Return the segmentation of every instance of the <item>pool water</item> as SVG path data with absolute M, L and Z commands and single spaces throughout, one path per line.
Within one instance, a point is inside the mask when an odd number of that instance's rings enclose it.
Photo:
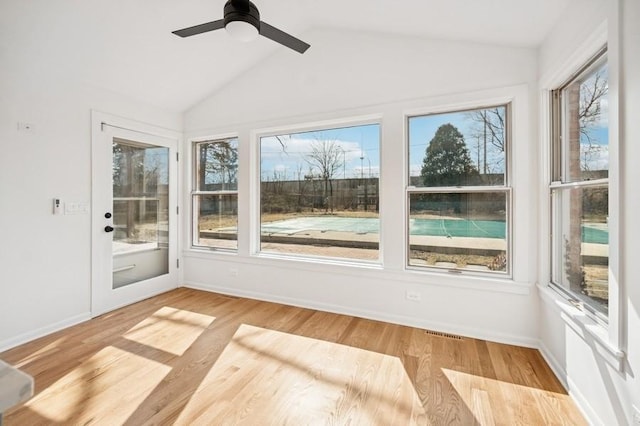
M 305 231 L 314 231 L 325 232 L 329 231 L 346 232 L 353 232 L 357 234 L 377 234 L 379 230 L 379 218 L 351 218 L 329 216 L 325 217 L 301 217 L 262 224 L 261 233 L 291 235 Z M 487 238 L 506 239 L 506 226 L 505 221 L 476 220 L 437 219 L 410 219 L 410 234 L 420 236 L 466 237 L 477 238 Z M 586 243 L 608 244 L 608 230 L 604 227 L 598 227 L 598 224 L 582 225 L 582 241 Z

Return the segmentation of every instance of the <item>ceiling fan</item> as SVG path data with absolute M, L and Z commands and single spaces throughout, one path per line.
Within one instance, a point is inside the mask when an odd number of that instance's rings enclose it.
M 224 7 L 224 18 L 222 19 L 186 28 L 171 32 L 181 37 L 187 37 L 224 28 L 232 37 L 242 41 L 249 41 L 255 39 L 258 34 L 292 49 L 302 54 L 310 47 L 310 45 L 285 32 L 266 23 L 260 20 L 260 15 L 257 7 L 250 0 L 228 0 Z

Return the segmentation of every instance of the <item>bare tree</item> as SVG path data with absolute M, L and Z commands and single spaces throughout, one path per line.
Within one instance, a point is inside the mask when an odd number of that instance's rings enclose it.
M 275 168 L 272 172 L 272 180 L 274 192 L 275 194 L 279 194 L 283 193 L 284 189 L 284 184 L 287 179 L 287 174 L 286 170 L 275 170 Z
M 603 114 L 602 105 L 603 98 L 608 94 L 608 79 L 605 68 L 601 68 L 585 80 L 577 80 L 568 85 L 562 92 L 565 98 L 566 110 L 563 117 L 566 121 L 568 153 L 566 153 L 568 162 L 567 172 L 570 179 L 577 178 L 593 178 L 590 168 L 593 161 L 602 148 L 596 142 L 591 133 L 599 126 Z M 582 224 L 580 220 L 571 220 L 569 224 L 568 237 L 565 242 L 565 272 L 572 291 L 581 292 L 585 290 L 585 278 L 582 260 Z M 582 218 L 584 213 L 583 206 L 594 204 L 590 198 L 585 204 L 585 197 L 591 198 L 590 191 L 586 191 L 582 188 L 575 188 L 570 192 L 569 215 L 573 218 Z
M 200 155 L 200 184 L 205 186 L 207 182 L 215 184 L 220 184 L 222 190 L 228 189 L 226 184 L 235 184 L 237 181 L 238 157 L 237 146 L 228 141 L 216 141 L 214 142 L 206 143 L 199 145 Z
M 331 210 L 333 213 L 333 191 L 332 178 L 339 170 L 343 164 L 341 147 L 336 140 L 328 140 L 317 137 L 311 144 L 311 152 L 306 156 L 305 160 L 313 170 L 317 170 L 324 184 L 325 211 Z
M 580 85 L 580 90 L 578 112 L 579 131 L 581 136 L 586 140 L 587 144 L 582 151 L 581 166 L 581 170 L 589 172 L 591 168 L 590 164 L 596 156 L 600 153 L 601 149 L 594 138 L 592 132 L 598 125 L 601 119 L 603 112 L 601 107 L 603 98 L 608 95 L 608 79 L 606 78 L 604 70 L 599 70 L 589 79 Z
M 591 84 L 589 81 L 581 85 L 580 95 L 578 116 L 580 123 L 580 132 L 586 137 L 590 137 L 589 132 L 596 126 L 600 119 L 602 114 L 601 102 L 602 98 L 608 94 L 608 80 L 603 76 L 604 72 L 602 70 L 595 73 Z
M 287 142 L 290 141 L 291 137 L 290 135 L 277 135 L 275 136 L 274 136 L 281 146 L 282 150 L 283 153 L 288 155 L 287 148 Z
M 306 181 L 303 169 L 304 165 L 298 162 L 296 165 L 297 190 L 297 200 L 296 209 L 298 212 L 301 211 L 306 187 L 308 182 Z
M 581 153 L 580 168 L 582 172 L 592 172 L 592 165 L 596 159 L 600 158 L 603 148 L 589 138 L 586 146 L 581 146 L 580 149 Z
M 471 137 L 477 140 L 477 163 L 478 170 L 485 174 L 490 173 L 500 166 L 504 159 L 504 156 L 500 156 L 496 159 L 487 159 L 487 152 L 489 148 L 501 153 L 505 151 L 505 108 L 500 106 L 486 109 L 472 111 L 468 113 L 468 117 L 473 120 L 476 124 L 472 129 L 472 133 Z M 489 164 L 494 160 L 496 164 Z M 482 151 L 482 159 L 479 157 Z

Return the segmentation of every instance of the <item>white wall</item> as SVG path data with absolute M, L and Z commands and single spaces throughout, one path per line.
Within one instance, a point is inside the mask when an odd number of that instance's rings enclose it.
M 622 425 L 633 424 L 633 404 L 640 409 L 640 289 L 637 284 L 638 275 L 635 254 L 640 252 L 640 226 L 636 220 L 640 199 L 637 194 L 637 184 L 640 180 L 640 171 L 636 160 L 640 155 L 640 123 L 637 119 L 640 114 L 640 34 L 637 23 L 640 18 L 640 4 L 635 0 L 590 0 L 572 3 L 556 27 L 549 35 L 540 49 L 540 80 L 542 89 L 548 89 L 570 73 L 570 68 L 580 62 L 579 57 L 587 55 L 589 45 L 596 49 L 600 39 L 598 35 L 604 29 L 604 40 L 608 39 L 611 88 L 610 104 L 611 119 L 615 120 L 615 92 L 619 88 L 619 166 L 615 168 L 615 158 L 612 158 L 612 186 L 618 173 L 620 179 L 619 207 L 610 214 L 616 215 L 620 230 L 619 261 L 610 280 L 618 280 L 620 305 L 616 307 L 614 291 L 612 298 L 610 330 L 599 326 L 588 325 L 588 321 L 576 310 L 546 290 L 544 278 L 548 276 L 548 264 L 541 262 L 540 276 L 541 286 L 540 325 L 541 345 L 544 354 L 593 424 Z M 547 229 L 546 208 L 543 202 L 540 212 L 541 224 L 540 229 Z M 626 353 L 619 368 L 615 353 L 618 348 Z M 541 260 L 546 258 L 543 239 L 541 239 Z M 612 125 L 614 137 L 617 133 L 615 121 Z M 619 251 L 612 247 L 611 252 Z
M 240 134 L 242 165 L 251 160 L 251 131 L 261 128 L 343 118 L 363 114 L 380 114 L 383 118 L 383 198 L 384 267 L 365 268 L 253 257 L 249 252 L 250 234 L 241 234 L 239 255 L 225 255 L 185 250 L 185 282 L 190 286 L 377 318 L 512 343 L 536 345 L 539 337 L 545 355 L 594 424 L 631 424 L 631 403 L 640 406 L 640 294 L 634 255 L 640 252 L 640 223 L 633 218 L 640 209 L 640 199 L 634 191 L 640 175 L 635 159 L 640 157 L 640 144 L 630 142 L 640 138 L 640 28 L 640 6 L 636 0 L 575 0 L 536 55 L 529 50 L 326 30 L 317 30 L 303 35 L 313 46 L 303 57 L 283 49 L 185 114 L 185 128 L 191 137 L 232 132 Z M 520 170 L 515 192 L 518 241 L 515 283 L 488 279 L 465 279 L 446 275 L 404 272 L 402 262 L 403 238 L 393 225 L 403 221 L 403 113 L 406 109 L 452 103 L 465 98 L 461 94 L 522 85 L 528 86 L 524 122 L 537 123 L 537 78 L 549 80 L 574 52 L 612 12 L 619 1 L 621 22 L 609 21 L 609 34 L 622 34 L 620 117 L 621 155 L 621 259 L 620 275 L 622 306 L 620 346 L 626 353 L 624 372 L 618 372 L 599 352 L 600 345 L 565 318 L 564 309 L 552 297 L 539 297 L 530 287 L 540 277 L 548 276 L 542 267 L 537 271 L 536 192 L 524 189 L 533 182 L 543 182 L 536 173 L 536 128 L 521 129 L 526 136 L 516 141 L 518 156 L 531 160 L 516 165 Z M 39 56 L 36 42 L 23 52 L 7 43 L 0 52 L 0 140 L 3 145 L 0 161 L 0 263 L 2 294 L 0 301 L 0 350 L 90 316 L 90 215 L 52 216 L 51 199 L 57 196 L 68 202 L 91 203 L 90 110 L 94 109 L 172 129 L 182 129 L 180 114 L 158 110 L 68 78 Z M 241 227 L 250 227 L 250 172 L 246 167 L 240 171 Z M 420 304 L 404 300 L 406 290 L 420 291 L 424 297 Z M 33 133 L 17 132 L 18 121 L 35 125 Z
M 536 121 L 536 51 L 530 50 L 329 30 L 317 30 L 303 35 L 313 47 L 303 56 L 282 49 L 185 114 L 186 139 L 236 132 L 239 136 L 239 213 L 239 248 L 237 256 L 190 250 L 184 251 L 185 283 L 194 287 L 346 313 L 529 346 L 537 344 L 537 299 L 532 289 L 536 277 L 535 214 L 535 193 L 529 191 L 530 182 L 535 181 L 535 126 L 529 126 Z M 514 170 L 516 240 L 514 281 L 456 276 L 404 271 L 404 115 L 408 110 L 442 108 L 474 101 L 491 103 L 493 97 L 514 95 L 515 133 L 513 152 L 517 160 Z M 257 209 L 251 181 L 256 176 L 248 164 L 258 164 L 254 130 L 343 119 L 364 115 L 380 116 L 382 121 L 381 221 L 383 245 L 383 267 L 362 267 L 276 259 L 251 255 L 250 244 L 255 235 L 251 212 Z M 420 291 L 423 295 L 420 303 L 406 301 L 406 290 Z M 184 153 L 191 152 L 187 140 Z
M 313 31 L 302 36 L 313 46 L 303 55 L 282 49 L 208 98 L 185 114 L 185 130 L 190 133 L 238 124 L 268 124 L 270 120 L 320 114 L 403 100 L 453 94 L 534 82 L 536 63 L 532 50 L 440 41 L 346 31 L 333 29 Z
M 547 79 L 549 74 L 557 73 L 558 65 L 565 62 L 585 40 L 593 34 L 594 30 L 606 20 L 609 8 L 610 0 L 572 0 L 566 8 L 563 14 L 545 39 L 539 50 L 538 64 L 541 80 Z
M 52 199 L 59 196 L 63 201 L 91 204 L 91 129 L 90 110 L 94 109 L 177 130 L 182 130 L 182 115 L 153 109 L 111 93 L 85 85 L 80 81 L 68 81 L 64 72 L 56 73 L 54 64 L 42 62 L 34 49 L 23 51 L 15 47 L 2 49 L 0 72 L 0 140 L 3 146 L 0 158 L 0 265 L 2 290 L 0 300 L 0 351 L 66 325 L 88 318 L 90 310 L 91 249 L 90 214 L 52 216 Z M 17 122 L 26 122 L 35 125 L 33 133 L 17 132 Z

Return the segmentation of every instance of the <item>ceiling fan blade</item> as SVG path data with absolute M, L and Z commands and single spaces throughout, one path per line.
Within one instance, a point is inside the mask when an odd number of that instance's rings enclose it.
M 310 47 L 310 45 L 297 38 L 274 27 L 268 24 L 263 21 L 260 21 L 260 27 L 259 31 L 261 35 L 283 45 L 292 49 L 302 54 Z
M 181 37 L 187 37 L 219 29 L 224 28 L 224 19 L 219 20 L 210 22 L 186 28 L 174 31 L 172 33 Z

